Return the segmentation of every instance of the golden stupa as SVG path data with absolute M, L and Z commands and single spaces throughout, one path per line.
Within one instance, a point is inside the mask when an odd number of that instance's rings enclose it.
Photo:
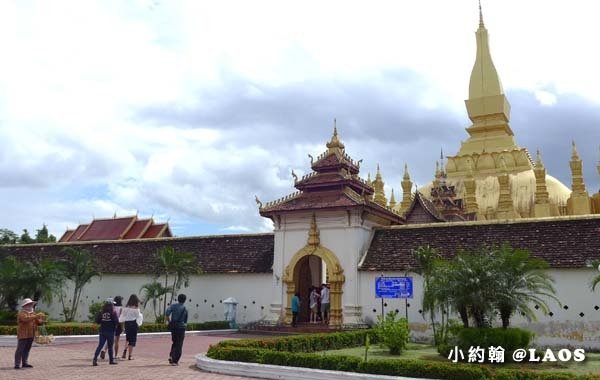
M 444 157 L 436 170 L 435 181 L 418 189 L 421 194 L 429 197 L 432 187 L 441 182 L 449 186 L 454 186 L 457 198 L 465 199 L 468 207 L 476 207 L 478 220 L 487 219 L 506 219 L 536 217 L 549 217 L 570 214 L 588 214 L 592 211 L 585 206 L 586 200 L 590 205 L 590 199 L 585 189 L 581 175 L 581 163 L 573 142 L 573 152 L 570 163 L 573 174 L 573 196 L 571 190 L 557 179 L 546 173 L 539 151 L 535 163 L 527 149 L 517 145 L 513 132 L 509 124 L 510 114 L 510 105 L 505 95 L 490 53 L 488 37 L 480 7 L 479 26 L 476 32 L 476 41 L 477 47 L 476 58 L 470 78 L 469 97 L 465 102 L 469 117 L 473 124 L 466 129 L 469 135 L 468 139 L 462 142 L 458 154 L 445 157 L 447 160 L 444 166 Z M 395 206 L 396 210 L 402 212 L 406 211 L 407 197 L 405 201 Z M 406 177 L 402 187 L 410 189 L 410 185 L 405 185 Z M 470 193 L 474 187 L 475 197 Z

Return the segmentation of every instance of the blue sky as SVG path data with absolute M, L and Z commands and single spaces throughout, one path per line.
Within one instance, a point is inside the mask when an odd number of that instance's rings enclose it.
M 303 175 L 310 169 L 307 154 L 318 155 L 330 136 L 334 117 L 349 155 L 363 161 L 363 176 L 380 164 L 388 195 L 393 187 L 398 197 L 404 162 L 419 185 L 431 181 L 440 148 L 450 155 L 457 152 L 469 124 L 464 106 L 474 55 L 478 13 L 476 1 L 379 2 L 375 4 L 349 1 L 309 2 L 90 1 L 0 2 L 0 45 L 4 47 L 0 73 L 0 228 L 36 230 L 45 222 L 54 235 L 96 217 L 137 214 L 169 222 L 176 236 L 270 231 L 270 222 L 258 216 L 254 195 L 267 202 L 293 191 L 291 170 Z M 575 139 L 584 164 L 584 173 L 589 192 L 598 192 L 600 181 L 595 168 L 600 158 L 600 57 L 594 47 L 600 27 L 595 19 L 600 7 L 593 1 L 483 1 L 484 19 L 490 34 L 492 55 L 512 107 L 511 125 L 518 143 L 532 152 L 540 148 L 548 172 L 570 186 L 569 160 L 571 139 Z

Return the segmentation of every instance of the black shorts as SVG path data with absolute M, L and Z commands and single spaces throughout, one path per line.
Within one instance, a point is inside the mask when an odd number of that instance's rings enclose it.
M 137 323 L 134 319 L 133 321 L 126 321 L 125 324 L 125 329 L 126 339 L 129 345 L 133 347 L 136 346 L 138 327 Z
M 118 337 L 122 334 L 123 330 L 123 327 L 121 323 L 118 323 L 115 331 L 115 336 Z

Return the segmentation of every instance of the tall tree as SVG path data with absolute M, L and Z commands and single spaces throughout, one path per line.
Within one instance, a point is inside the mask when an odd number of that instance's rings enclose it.
M 65 321 L 69 322 L 73 321 L 76 315 L 81 295 L 84 287 L 88 283 L 95 277 L 102 276 L 91 254 L 86 249 L 68 247 L 63 250 L 67 255 L 68 259 L 64 261 L 63 271 L 65 279 L 71 281 L 73 286 L 73 293 L 69 307 L 69 302 L 65 302 L 66 295 L 64 292 L 59 294 L 60 299 L 63 307 L 63 312 L 65 317 Z
M 16 244 L 18 240 L 18 238 L 17 234 L 10 230 L 3 228 L 5 229 L 0 229 L 0 244 Z
M 50 234 L 45 224 L 44 223 L 42 228 L 37 230 L 35 240 L 36 243 L 51 243 L 56 242 L 56 238 L 54 235 Z
M 172 302 L 176 294 L 182 286 L 189 287 L 190 274 L 201 274 L 201 269 L 197 263 L 195 254 L 187 252 L 179 252 L 171 247 L 162 247 L 155 252 L 154 257 L 155 262 L 154 267 L 156 278 L 164 277 L 164 288 L 168 289 L 169 296 L 164 296 L 162 315 L 165 314 L 167 306 L 167 297 Z
M 27 229 L 23 229 L 23 233 L 20 237 L 19 239 L 19 243 L 24 244 L 30 244 L 35 243 L 34 239 L 30 236 L 28 231 Z
M 0 261 L 0 308 L 5 305 L 11 310 L 15 311 L 17 307 L 19 298 L 30 297 L 28 293 L 28 287 L 30 283 L 30 279 L 27 278 L 28 267 L 26 263 L 19 260 L 13 256 L 9 256 Z

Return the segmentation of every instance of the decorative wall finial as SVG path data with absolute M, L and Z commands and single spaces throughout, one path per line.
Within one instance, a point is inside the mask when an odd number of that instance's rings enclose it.
M 314 212 L 312 213 L 309 232 L 308 241 L 308 245 L 317 247 L 316 246 L 320 245 L 320 241 L 319 230 L 317 229 L 316 220 L 316 216 Z
M 259 207 L 259 209 L 262 209 L 263 208 L 263 204 L 259 199 L 256 194 L 255 196 L 255 201 Z
M 291 174 L 294 179 L 295 184 L 298 180 L 298 177 L 292 168 L 291 173 Z

